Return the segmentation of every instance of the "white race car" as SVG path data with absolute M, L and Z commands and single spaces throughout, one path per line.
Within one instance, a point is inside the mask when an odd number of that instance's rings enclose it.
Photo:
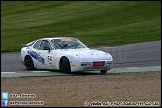
M 62 70 L 66 72 L 68 74 L 72 72 L 83 71 L 87 71 L 100 70 L 101 73 L 105 73 L 108 71 L 106 70 L 111 70 L 113 65 L 113 59 L 111 55 L 109 53 L 89 48 L 80 41 L 78 39 L 70 37 L 60 37 L 56 38 L 44 38 L 33 41 L 27 44 L 26 45 L 22 44 L 23 48 L 21 50 L 21 61 L 25 66 L 27 70 L 43 69 Z

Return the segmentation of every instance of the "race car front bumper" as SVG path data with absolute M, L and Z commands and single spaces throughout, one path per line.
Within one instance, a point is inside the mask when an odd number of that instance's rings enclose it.
M 106 63 L 102 66 L 93 66 L 93 62 L 82 62 L 76 65 L 71 65 L 71 72 L 80 71 L 89 71 L 102 70 L 111 70 L 113 66 L 113 62 L 111 61 L 103 61 Z

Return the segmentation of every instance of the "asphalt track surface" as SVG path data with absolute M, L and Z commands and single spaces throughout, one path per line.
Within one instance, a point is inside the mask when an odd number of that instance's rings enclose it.
M 161 41 L 155 41 L 151 42 L 146 42 L 142 43 L 130 44 L 114 47 L 105 47 L 91 48 L 94 49 L 98 49 L 109 53 L 112 55 L 114 62 L 113 68 L 133 67 L 139 67 L 156 66 L 161 66 Z M 15 52 L 17 53 L 1 53 L 1 72 L 9 72 L 22 71 L 26 71 L 25 67 L 20 61 L 20 52 Z

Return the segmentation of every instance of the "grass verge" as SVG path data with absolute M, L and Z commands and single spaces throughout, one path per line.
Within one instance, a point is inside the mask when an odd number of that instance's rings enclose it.
M 19 52 L 21 48 L 21 43 L 27 43 L 36 39 L 47 37 L 59 37 L 68 36 L 77 38 L 83 42 L 91 47 L 99 46 L 104 45 L 111 46 L 115 46 L 124 44 L 144 42 L 151 41 L 161 40 L 161 1 L 2 1 L 1 4 L 1 52 Z

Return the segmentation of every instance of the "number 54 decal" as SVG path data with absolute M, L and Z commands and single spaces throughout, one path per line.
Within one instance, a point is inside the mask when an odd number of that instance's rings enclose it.
M 52 58 L 53 60 L 52 55 L 48 55 L 50 56 L 47 56 L 47 59 L 48 65 L 52 65 L 53 63 Z

